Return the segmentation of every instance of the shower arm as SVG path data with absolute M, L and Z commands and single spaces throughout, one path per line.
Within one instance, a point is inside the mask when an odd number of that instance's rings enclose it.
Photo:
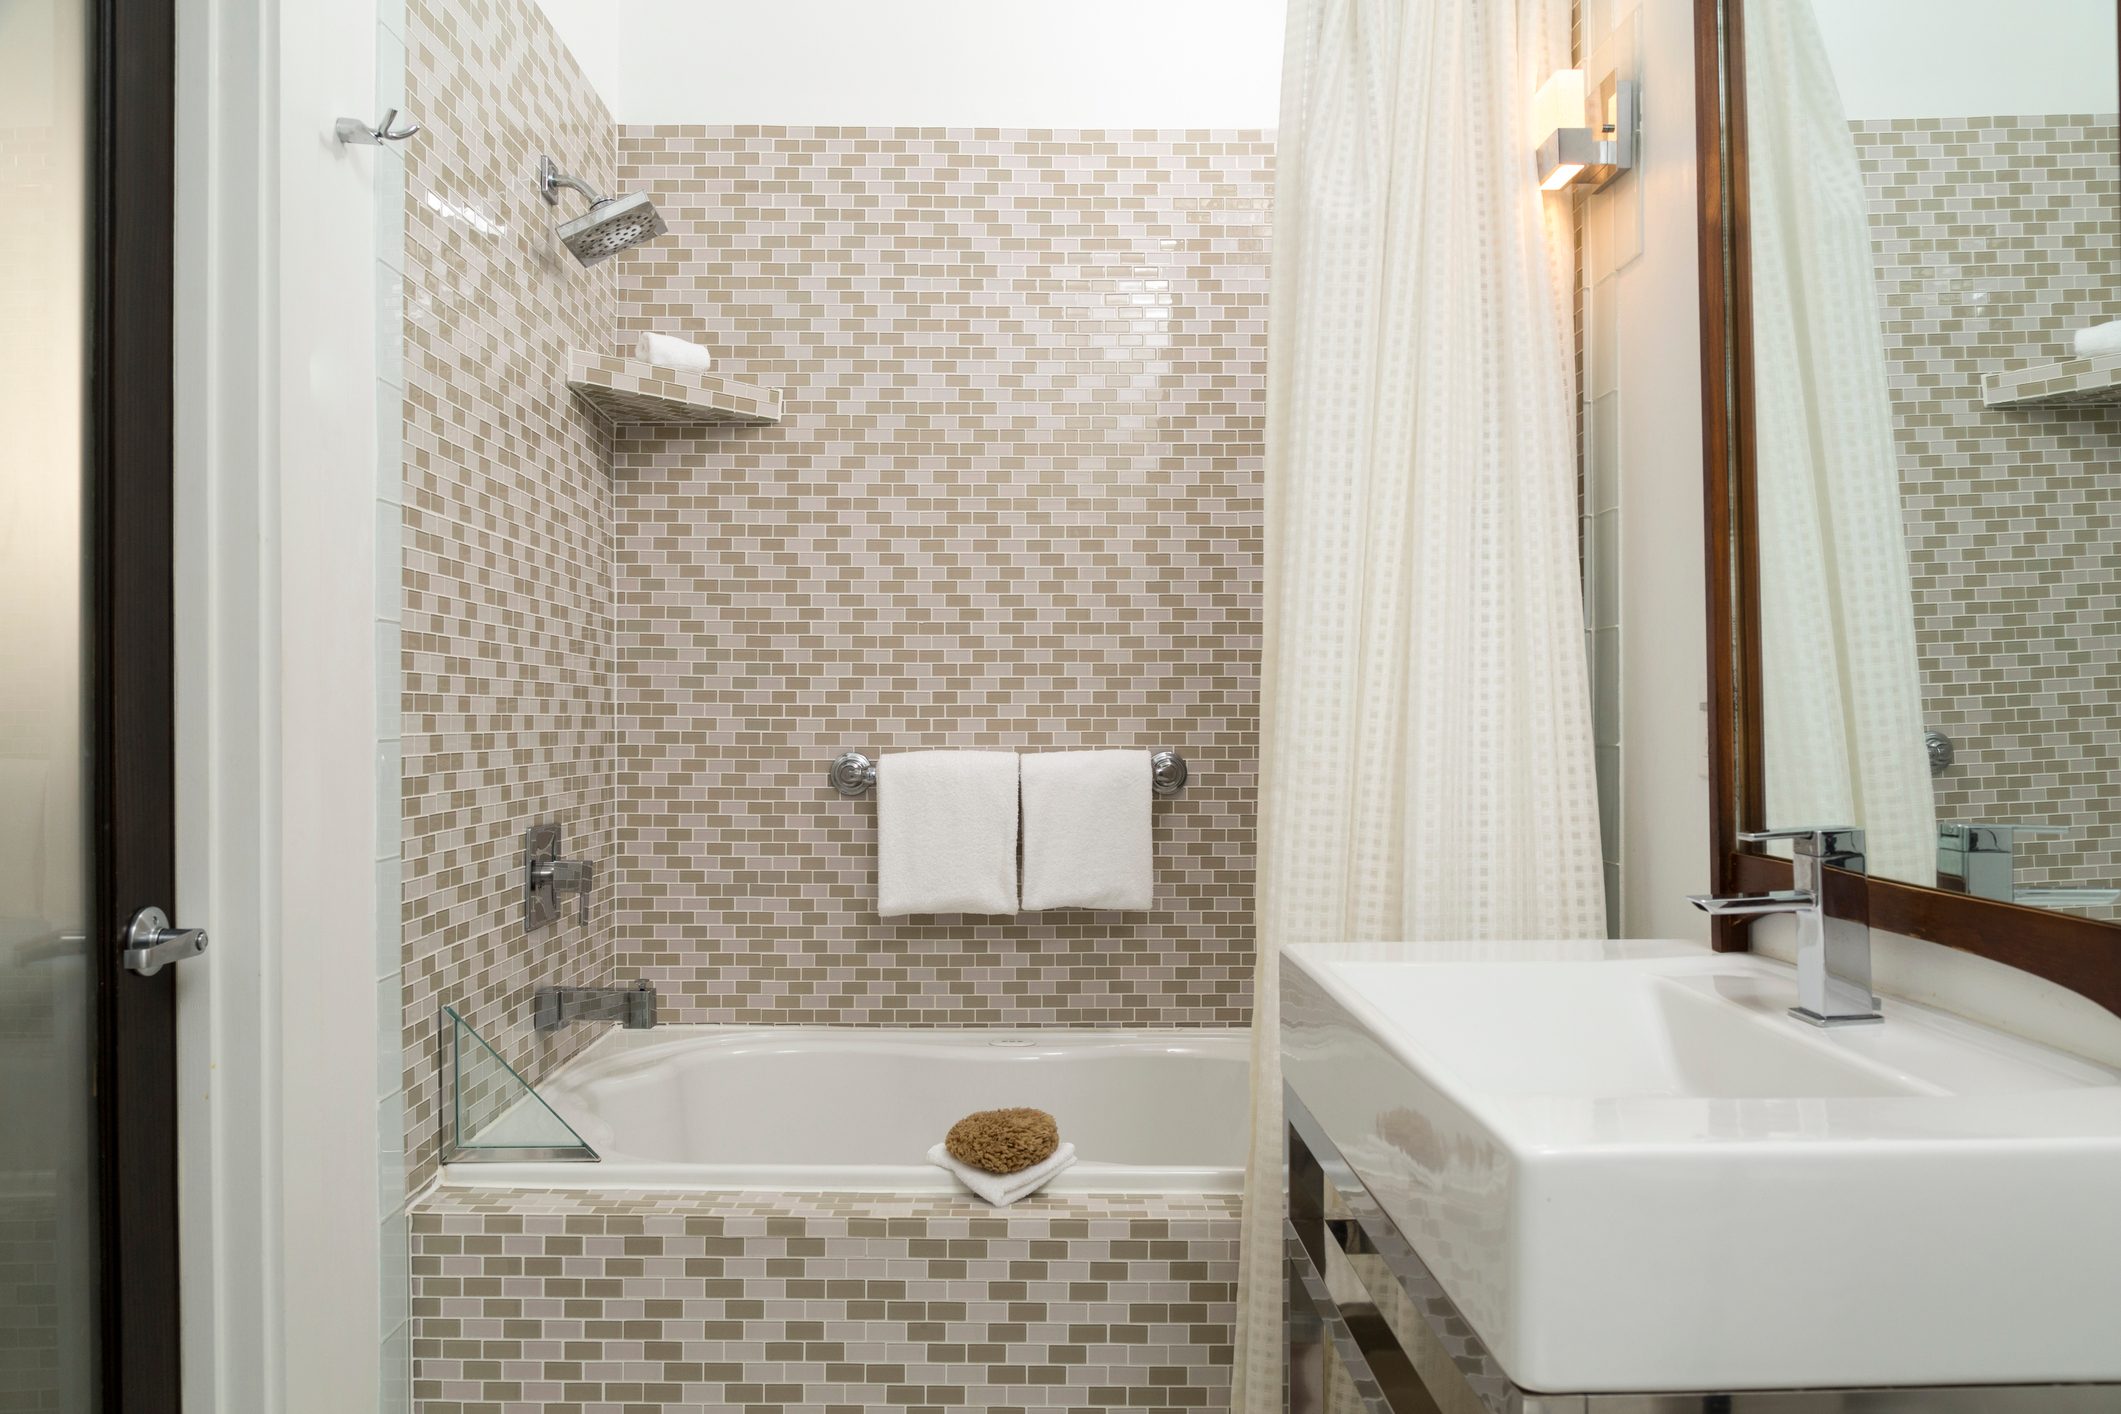
M 607 199 L 592 187 L 579 179 L 561 172 L 551 158 L 541 156 L 539 170 L 539 183 L 541 195 L 549 205 L 558 205 L 557 189 L 564 187 L 574 190 L 587 198 L 592 207 L 602 204 Z

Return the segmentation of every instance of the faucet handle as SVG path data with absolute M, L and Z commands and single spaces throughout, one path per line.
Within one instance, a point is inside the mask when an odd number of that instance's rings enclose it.
M 1946 822 L 1940 826 L 1940 837 L 1950 839 L 1957 848 L 1967 851 L 2011 853 L 2018 838 L 2067 838 L 2071 832 L 2069 826 L 2048 824 L 2001 823 L 1980 821 Z
M 1796 842 L 1796 853 L 1831 861 L 1849 857 L 1861 857 L 1864 852 L 1864 834 L 1860 828 L 1848 826 L 1806 826 L 1742 832 L 1738 835 L 1739 841 L 1746 843 L 1763 843 L 1786 840 Z

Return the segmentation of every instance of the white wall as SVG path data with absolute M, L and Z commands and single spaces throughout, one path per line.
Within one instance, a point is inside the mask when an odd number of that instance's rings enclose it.
M 1990 0 L 1814 0 L 1819 25 L 1850 120 L 2046 113 L 2113 113 L 2118 108 L 2116 10 L 2112 0 L 2025 0 L 2013 6 Z
M 1587 71 L 1637 76 L 1644 95 L 1640 169 L 1586 200 L 1584 219 L 1586 458 L 1588 508 L 1598 512 L 1592 546 L 1593 601 L 1618 601 L 1618 671 L 1609 643 L 1598 661 L 1601 717 L 1618 709 L 1618 776 L 1618 808 L 1619 934 L 1707 941 L 1706 918 L 1684 901 L 1705 887 L 1708 874 L 1707 740 L 1703 710 L 1706 664 L 1693 111 L 1691 0 L 1645 0 L 1638 6 L 1585 6 Z
M 374 0 L 320 6 L 297 0 L 180 0 L 178 101 L 177 518 L 178 914 L 213 932 L 212 952 L 178 970 L 180 1171 L 185 1408 L 363 1414 L 386 1408 L 378 1349 L 388 1317 L 379 1213 L 378 1067 L 399 1068 L 393 1016 L 379 1055 L 375 862 L 379 850 L 375 670 L 376 257 L 374 191 L 378 150 L 342 147 L 330 135 L 335 116 L 374 114 L 378 21 Z
M 620 124 L 741 124 L 1138 128 L 1272 127 L 1277 125 L 1284 0 L 824 0 L 796 6 L 715 0 L 540 0 Z

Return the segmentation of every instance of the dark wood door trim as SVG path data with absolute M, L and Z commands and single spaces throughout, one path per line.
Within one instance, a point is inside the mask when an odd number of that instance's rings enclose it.
M 119 967 L 119 935 L 136 908 L 174 906 L 173 414 L 175 0 L 99 0 L 96 16 L 96 110 L 90 420 L 94 858 L 93 952 L 98 960 L 98 1086 L 102 1221 L 103 1408 L 124 1414 L 177 1409 L 179 1400 L 175 972 L 139 977 Z
M 1739 845 L 1738 832 L 1761 825 L 1763 756 L 1760 738 L 1759 577 L 1754 509 L 1753 387 L 1746 156 L 1743 0 L 1695 0 L 1700 281 L 1709 651 L 1711 881 L 1716 892 L 1751 892 L 1790 886 L 1789 864 Z M 2054 981 L 2121 1014 L 2121 925 L 1889 880 L 1870 879 L 1866 899 L 1871 926 L 1974 953 Z M 1720 951 L 1748 947 L 1745 920 L 1718 919 L 1711 940 Z
M 1705 529 L 1710 732 L 1709 819 L 1710 888 L 1717 895 L 1736 891 L 1730 868 L 1740 807 L 1734 790 L 1740 753 L 1733 729 L 1738 714 L 1729 709 L 1734 697 L 1736 596 L 1730 548 L 1735 541 L 1733 492 L 1736 482 L 1732 424 L 1739 399 L 1730 352 L 1732 232 L 1728 216 L 1727 88 L 1722 6 L 1719 0 L 1695 0 L 1699 296 L 1701 336 Z M 1739 919 L 1719 918 L 1711 920 L 1711 943 L 1718 951 L 1745 947 Z

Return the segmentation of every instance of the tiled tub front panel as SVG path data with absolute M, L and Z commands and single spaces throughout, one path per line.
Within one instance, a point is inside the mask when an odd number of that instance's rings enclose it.
M 630 1414 L 653 1410 L 743 1410 L 753 1414 L 917 1414 L 921 1411 L 1214 1411 L 1227 1409 L 1239 1220 L 1236 1196 L 1036 1197 L 1004 1211 L 966 1200 L 820 1195 L 474 1192 L 439 1191 L 413 1214 L 415 1397 L 420 1414 Z
M 1247 1020 L 1261 555 L 1261 471 L 1272 140 L 1260 132 L 1052 132 L 886 129 L 623 127 L 619 183 L 652 193 L 672 234 L 617 261 L 622 329 L 662 328 L 711 341 L 721 373 L 784 391 L 780 426 L 734 430 L 620 429 L 613 446 L 620 972 L 654 978 L 673 1021 L 968 1025 L 1238 1025 Z M 875 800 L 845 801 L 825 785 L 826 763 L 846 749 L 890 753 L 932 746 L 1179 748 L 1196 771 L 1186 795 L 1157 805 L 1158 899 L 1152 912 L 880 919 L 875 912 Z

